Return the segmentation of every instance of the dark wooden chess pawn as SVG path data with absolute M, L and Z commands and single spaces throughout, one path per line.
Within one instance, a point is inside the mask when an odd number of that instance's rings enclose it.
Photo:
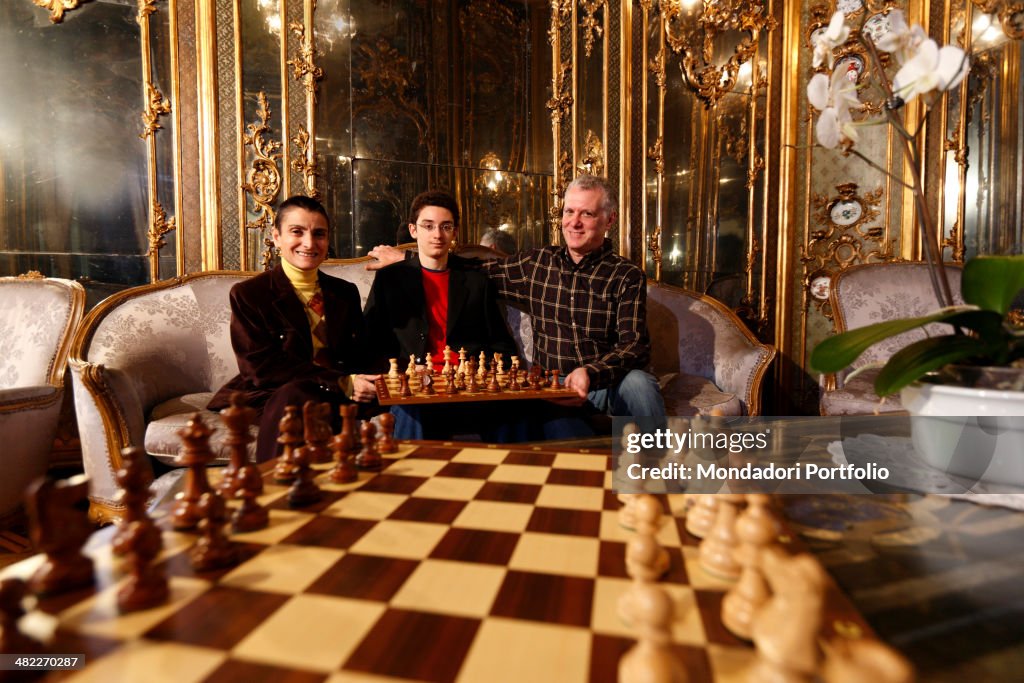
M 153 481 L 153 473 L 148 461 L 148 456 L 140 449 L 135 446 L 122 449 L 122 465 L 115 474 L 115 479 L 122 490 L 122 500 L 124 504 L 124 514 L 119 522 L 117 531 L 112 540 L 112 553 L 121 557 L 128 552 L 125 539 L 132 524 L 143 519 L 149 519 L 146 512 L 147 503 L 150 496 L 150 486 Z
M 476 360 L 470 359 L 467 363 L 466 378 L 465 376 L 466 386 L 466 391 L 469 393 L 474 393 L 479 391 L 479 388 L 477 384 L 477 373 Z
M 18 623 L 20 619 L 25 613 L 22 604 L 28 593 L 28 587 L 22 579 L 16 578 L 8 578 L 0 582 L 0 653 L 7 654 L 33 654 L 42 652 L 44 648 L 41 643 L 23 633 L 20 629 Z
M 395 418 L 391 413 L 384 413 L 379 416 L 380 430 L 380 434 L 377 440 L 377 452 L 383 454 L 390 454 L 398 451 L 398 445 L 394 438 Z
M 421 381 L 421 394 L 430 396 L 437 394 L 433 387 L 434 382 L 432 372 L 428 365 L 428 369 L 423 373 Z
M 514 366 L 510 370 L 510 376 L 508 385 L 507 389 L 510 391 L 521 391 L 521 386 L 518 379 L 518 368 Z
M 233 532 L 247 532 L 265 528 L 269 523 L 269 513 L 257 500 L 263 491 L 263 485 L 262 476 L 257 466 L 251 463 L 247 463 L 242 468 L 236 478 L 239 487 L 235 492 L 235 497 L 240 498 L 242 502 L 232 515 L 231 523 Z
M 407 398 L 413 396 L 410 386 L 409 377 L 406 373 L 399 376 L 400 388 L 399 395 L 404 398 Z
M 330 424 L 330 412 L 332 408 L 330 403 L 319 403 L 312 401 L 307 401 L 303 408 L 304 435 L 306 444 L 305 448 L 309 465 L 330 462 L 331 455 L 327 445 L 333 436 Z
M 238 489 L 238 476 L 248 459 L 248 444 L 254 440 L 249 430 L 255 419 L 257 411 L 247 406 L 244 392 L 233 392 L 230 397 L 230 406 L 220 411 L 221 418 L 227 432 L 225 443 L 229 452 L 229 464 L 221 471 L 222 477 L 217 489 L 226 497 L 233 497 Z
M 551 388 L 551 376 L 550 372 L 545 370 L 543 373 L 542 382 L 542 388 Z
M 199 505 L 203 515 L 201 526 L 202 533 L 189 553 L 192 568 L 197 571 L 208 571 L 233 565 L 238 559 L 237 547 L 225 536 L 223 528 L 228 519 L 226 504 L 221 496 L 211 490 L 201 497 Z
M 340 405 L 339 411 L 342 418 L 342 431 L 334 437 L 330 444 L 330 448 L 334 457 L 335 464 L 327 476 L 333 483 L 348 483 L 356 481 L 357 473 L 352 463 L 353 453 L 358 448 L 355 432 L 357 405 L 353 404 Z
M 310 449 L 308 445 L 295 450 L 295 462 L 297 469 L 296 476 L 287 494 L 288 503 L 290 507 L 302 507 L 319 501 L 322 497 L 322 492 L 314 480 L 316 474 L 310 464 Z
M 490 375 L 489 373 L 490 380 L 486 388 L 489 393 L 501 393 L 501 388 L 498 382 L 496 370 L 491 370 Z
M 163 547 L 161 530 L 147 517 L 131 522 L 123 538 L 126 548 L 128 579 L 118 591 L 117 596 L 118 609 L 122 612 L 127 612 L 150 608 L 165 602 L 169 595 L 168 581 L 163 569 L 154 563 Z
M 528 378 L 528 384 L 531 390 L 538 390 L 542 388 L 542 382 L 541 375 L 543 371 L 538 365 L 534 365 L 531 369 Z
M 367 419 L 361 426 L 361 439 L 363 447 L 359 454 L 355 460 L 356 467 L 361 470 L 376 471 L 381 469 L 382 465 L 382 460 L 376 449 L 376 428 L 374 424 Z
M 455 395 L 458 390 L 456 382 L 455 369 L 450 367 L 445 377 L 446 381 L 445 391 L 446 395 Z
M 279 435 L 277 441 L 283 448 L 277 460 L 273 473 L 274 481 L 280 483 L 292 483 L 298 471 L 295 462 L 294 452 L 303 442 L 303 432 L 304 428 L 300 414 L 299 406 L 287 406 L 279 424 Z
M 32 483 L 26 495 L 26 507 L 29 515 L 31 539 L 35 547 L 47 556 L 30 580 L 30 587 L 36 594 L 51 595 L 89 586 L 94 583 L 93 561 L 80 551 L 93 530 L 88 518 L 88 478 L 83 474 L 67 480 L 56 482 L 43 478 Z
M 201 517 L 198 507 L 200 497 L 211 489 L 207 476 L 207 465 L 215 459 L 209 445 L 209 440 L 214 430 L 206 426 L 199 413 L 195 413 L 183 429 L 177 431 L 183 442 L 175 463 L 188 468 L 184 478 L 184 489 L 176 495 L 171 514 L 172 525 L 175 530 L 191 530 L 196 527 Z
M 553 389 L 560 389 L 559 376 L 560 372 L 557 368 L 550 371 L 550 387 Z

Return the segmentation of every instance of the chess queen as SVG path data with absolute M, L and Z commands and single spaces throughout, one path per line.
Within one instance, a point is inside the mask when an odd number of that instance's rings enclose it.
M 256 460 L 263 461 L 277 456 L 278 424 L 287 405 L 303 405 L 308 399 L 338 405 L 355 401 L 369 406 L 375 397 L 372 375 L 362 374 L 370 357 L 358 290 L 354 284 L 318 271 L 328 252 L 330 219 L 320 202 L 305 196 L 293 196 L 280 205 L 271 234 L 281 259 L 277 267 L 235 285 L 230 292 L 231 319 L 230 333 L 240 372 L 218 391 L 208 406 L 212 411 L 228 407 L 231 391 L 244 391 L 249 406 L 258 410 L 260 426 Z

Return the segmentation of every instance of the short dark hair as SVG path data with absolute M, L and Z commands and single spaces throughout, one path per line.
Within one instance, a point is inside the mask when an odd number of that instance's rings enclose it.
M 418 195 L 413 199 L 410 210 L 409 223 L 415 224 L 422 209 L 429 206 L 434 206 L 446 209 L 451 212 L 455 226 L 458 227 L 460 223 L 460 214 L 459 207 L 454 197 L 447 192 L 435 190 L 428 190 Z
M 331 223 L 330 218 L 324 206 L 317 200 L 311 197 L 303 195 L 295 195 L 282 202 L 279 206 L 275 217 L 274 226 L 275 230 L 280 234 L 282 217 L 286 210 L 292 208 L 299 208 L 322 215 L 327 222 L 328 231 L 330 229 Z

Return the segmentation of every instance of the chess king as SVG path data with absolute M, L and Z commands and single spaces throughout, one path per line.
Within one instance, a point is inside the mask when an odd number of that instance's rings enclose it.
M 287 405 L 302 405 L 309 400 L 331 403 L 335 407 L 352 401 L 370 406 L 375 399 L 374 376 L 363 374 L 370 358 L 367 335 L 356 285 L 317 270 L 327 256 L 330 224 L 326 210 L 317 200 L 304 196 L 292 196 L 279 206 L 271 236 L 281 256 L 279 266 L 235 285 L 230 292 L 231 321 L 230 333 L 240 372 L 215 394 L 208 407 L 215 411 L 229 406 L 231 392 L 244 391 L 248 405 L 259 411 L 260 430 L 256 456 L 260 462 L 277 456 L 278 425 Z
M 424 366 L 431 361 L 434 375 L 439 375 L 445 362 L 444 348 L 465 349 L 470 358 L 484 350 L 489 358 L 495 351 L 509 358 L 518 352 L 496 301 L 496 288 L 488 277 L 463 259 L 449 252 L 459 226 L 459 207 L 453 196 L 445 192 L 427 191 L 417 196 L 410 206 L 408 232 L 416 242 L 418 254 L 378 271 L 372 286 L 365 313 L 373 350 L 380 355 L 380 370 L 387 367 L 386 358 L 414 358 L 415 365 Z M 501 442 L 521 439 L 513 413 L 521 408 L 504 405 L 500 408 L 463 403 L 458 406 L 393 406 L 396 439 L 450 439 L 455 433 L 475 432 L 485 440 Z

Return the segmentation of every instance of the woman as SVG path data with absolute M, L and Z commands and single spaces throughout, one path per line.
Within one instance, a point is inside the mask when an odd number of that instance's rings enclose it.
M 375 399 L 374 375 L 361 375 L 369 359 L 366 332 L 356 285 L 317 270 L 328 254 L 329 220 L 325 209 L 317 200 L 304 196 L 293 196 L 280 205 L 271 234 L 281 257 L 279 266 L 235 285 L 230 292 L 232 345 L 238 361 L 239 374 L 218 391 L 207 407 L 214 411 L 228 406 L 231 392 L 244 391 L 250 406 L 260 411 L 260 428 L 256 457 L 260 462 L 277 456 L 278 424 L 287 405 L 302 405 L 306 400 L 328 401 L 336 406 L 353 401 L 369 403 Z

